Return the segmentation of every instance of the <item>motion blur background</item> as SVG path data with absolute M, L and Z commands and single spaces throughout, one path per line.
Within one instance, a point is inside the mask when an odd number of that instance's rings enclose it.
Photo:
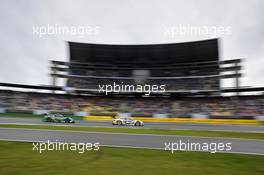
M 0 46 L 1 56 L 0 82 L 40 85 L 47 84 L 51 84 L 48 74 L 49 60 L 68 61 L 69 54 L 66 41 L 89 43 L 118 44 L 139 44 L 172 43 L 201 40 L 212 38 L 222 38 L 220 45 L 220 60 L 239 58 L 246 58 L 244 67 L 246 76 L 241 79 L 243 86 L 264 86 L 263 71 L 262 67 L 263 61 L 263 49 L 264 45 L 263 41 L 263 1 L 259 0 L 245 1 L 242 3 L 238 0 L 225 0 L 220 2 L 207 0 L 200 1 L 192 0 L 180 1 L 170 0 L 160 1 L 156 0 L 152 1 L 144 0 L 138 2 L 131 0 L 124 1 L 118 0 L 111 2 L 105 0 L 93 1 L 77 0 L 79 1 L 67 0 L 50 0 L 37 2 L 33 0 L 28 0 L 26 3 L 21 0 L 1 0 L 0 12 L 1 26 L 0 32 L 1 42 Z M 38 27 L 50 25 L 55 26 L 56 24 L 60 26 L 74 27 L 79 26 L 85 26 L 98 27 L 98 33 L 85 35 L 69 35 L 64 34 L 46 35 L 42 37 L 33 34 L 33 27 Z M 204 33 L 200 34 L 169 35 L 165 34 L 168 29 L 179 26 L 178 25 L 196 27 L 211 26 L 222 27 L 230 27 L 230 32 L 223 34 L 208 34 Z M 225 86 L 229 87 L 230 83 L 226 82 Z
M 263 89 L 262 62 L 264 42 L 262 33 L 263 29 L 263 2 L 258 0 L 241 3 L 235 0 L 218 2 L 206 1 L 199 2 L 190 0 L 184 1 L 153 1 L 150 5 L 148 1 L 137 2 L 133 1 L 116 1 L 115 3 L 101 0 L 96 2 L 82 1 L 47 1 L 43 2 L 13 0 L 9 1 L 4 0 L 1 4 L 0 16 L 2 23 L 0 33 L 2 39 L 0 50 L 1 60 L 0 79 L 1 83 L 0 102 L 1 112 L 62 112 L 67 113 L 82 112 L 86 115 L 112 115 L 119 112 L 131 113 L 132 116 L 144 116 L 183 117 L 189 118 L 195 115 L 204 118 L 222 118 L 253 119 L 257 116 L 263 115 Z M 114 81 L 118 83 L 137 84 L 165 84 L 167 92 L 162 94 L 154 94 L 147 98 L 142 94 L 111 94 L 105 98 L 96 92 L 99 84 L 111 83 Z M 47 33 L 41 36 L 35 29 L 51 27 L 49 26 L 70 28 L 75 27 L 89 27 L 92 32 L 83 34 L 61 33 Z M 204 31 L 181 33 L 177 30 L 179 26 L 188 29 L 197 28 Z M 228 32 L 208 32 L 207 28 L 222 28 Z

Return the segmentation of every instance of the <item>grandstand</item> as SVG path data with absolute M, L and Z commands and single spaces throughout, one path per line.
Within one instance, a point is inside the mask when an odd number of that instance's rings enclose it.
M 257 116 L 263 115 L 264 95 L 257 95 L 241 96 L 239 92 L 264 92 L 264 88 L 260 87 L 245 88 L 239 86 L 239 79 L 242 75 L 240 71 L 241 69 L 241 59 L 223 60 L 219 59 L 218 43 L 217 39 L 173 44 L 133 45 L 111 45 L 79 43 L 69 42 L 70 58 L 68 62 L 56 61 L 51 61 L 51 70 L 52 86 L 39 86 L 18 84 L 0 83 L 1 87 L 25 89 L 35 90 L 35 92 L 26 92 L 11 90 L 0 90 L 0 111 L 17 112 L 23 111 L 40 113 L 41 112 L 58 112 L 71 114 L 83 112 L 84 115 L 113 115 L 117 113 L 129 113 L 133 116 L 155 117 L 155 116 L 188 118 L 195 116 L 201 116 L 207 118 L 219 118 L 252 119 Z M 137 84 L 166 84 L 166 92 L 147 96 L 142 93 L 112 93 L 106 96 L 98 91 L 98 84 L 110 84 L 114 82 L 118 83 Z M 221 81 L 225 79 L 234 79 L 234 87 L 226 89 L 221 87 Z M 58 86 L 57 83 L 59 78 L 67 80 L 65 86 Z M 236 95 L 230 96 L 222 96 L 226 93 L 236 93 Z M 46 90 L 46 93 L 40 93 L 39 90 Z
M 66 78 L 67 82 L 67 86 L 79 90 L 84 90 L 89 93 L 98 91 L 98 85 L 103 84 L 111 84 L 115 82 L 119 84 L 135 84 L 166 85 L 166 90 L 167 94 L 195 92 L 207 92 L 213 94 L 218 94 L 221 89 L 220 82 L 223 79 L 232 78 L 236 80 L 235 88 L 239 88 L 240 68 L 241 59 L 237 59 L 224 61 L 219 61 L 218 46 L 218 39 L 191 42 L 172 44 L 141 45 L 114 45 L 92 44 L 77 43 L 69 42 L 70 58 L 69 62 L 51 61 L 52 78 L 53 86 L 56 86 L 57 78 Z

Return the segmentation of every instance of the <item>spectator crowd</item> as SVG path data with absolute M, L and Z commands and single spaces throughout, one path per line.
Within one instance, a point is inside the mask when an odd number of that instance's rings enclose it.
M 86 96 L 62 94 L 41 93 L 31 92 L 23 92 L 2 90 L 0 93 L 0 107 L 12 111 L 23 111 L 44 110 L 62 112 L 78 112 L 82 111 L 97 114 L 110 114 L 122 112 L 126 112 L 131 113 L 135 116 L 150 116 L 154 114 L 165 114 L 169 117 L 187 117 L 193 114 L 205 114 L 213 117 L 222 116 L 229 118 L 234 118 L 249 117 L 263 115 L 264 109 L 264 96 L 227 97 L 176 97 L 172 98 L 158 97 L 147 97 L 143 98 L 135 97 L 112 97 Z

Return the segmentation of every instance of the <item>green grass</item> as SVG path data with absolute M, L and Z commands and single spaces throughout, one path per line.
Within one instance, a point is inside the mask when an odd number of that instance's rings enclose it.
M 44 114 L 39 115 L 30 113 L 26 113 L 14 112 L 10 112 L 6 113 L 0 113 L 0 117 L 14 117 L 29 118 L 43 118 L 44 116 Z M 75 119 L 82 119 L 82 117 L 78 116 L 69 116 Z
M 99 151 L 88 151 L 83 154 L 79 154 L 73 151 L 47 151 L 41 154 L 35 151 L 32 151 L 32 143 L 12 142 L 0 141 L 0 174 L 11 175 L 31 175 L 35 174 L 42 175 L 55 175 L 59 174 L 70 175 L 74 174 L 83 175 L 131 175 L 135 174 L 154 175 L 208 175 L 224 175 L 228 174 L 237 175 L 264 175 L 264 156 L 231 154 L 218 153 L 214 154 L 198 152 L 175 152 L 174 154 L 161 150 L 147 150 L 139 149 L 117 148 L 111 148 L 101 147 Z
M 138 129 L 132 128 L 118 128 L 92 127 L 70 126 L 59 126 L 37 125 L 16 125 L 4 124 L 0 124 L 0 128 L 18 128 L 39 129 L 60 130 L 80 131 L 95 132 L 103 132 L 118 133 L 122 133 L 143 134 L 149 134 L 170 135 L 192 136 L 214 137 L 218 137 L 235 138 L 256 139 L 264 139 L 264 133 L 252 133 L 236 132 L 214 131 L 205 131 L 183 130 L 176 130 L 154 129 L 150 129 L 136 128 Z

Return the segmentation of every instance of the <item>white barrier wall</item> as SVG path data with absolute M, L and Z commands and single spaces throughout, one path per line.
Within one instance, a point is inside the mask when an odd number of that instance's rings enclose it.
M 90 114 L 87 112 L 80 111 L 78 112 L 74 112 L 74 116 L 79 116 L 83 117 L 84 116 L 88 116 Z
M 264 121 L 264 116 L 256 116 L 255 119 L 256 120 L 260 121 Z
M 168 114 L 164 114 L 154 113 L 152 116 L 152 117 L 157 118 L 167 118 L 168 116 Z
M 118 117 L 131 117 L 131 113 L 118 113 Z
M 192 113 L 194 114 L 191 114 L 191 118 L 202 119 L 207 119 L 210 117 L 206 114 L 196 113 Z
M 5 113 L 6 111 L 6 109 L 4 108 L 0 108 L 0 113 Z
M 40 115 L 44 114 L 48 114 L 50 112 L 47 110 L 33 110 L 33 114 Z

